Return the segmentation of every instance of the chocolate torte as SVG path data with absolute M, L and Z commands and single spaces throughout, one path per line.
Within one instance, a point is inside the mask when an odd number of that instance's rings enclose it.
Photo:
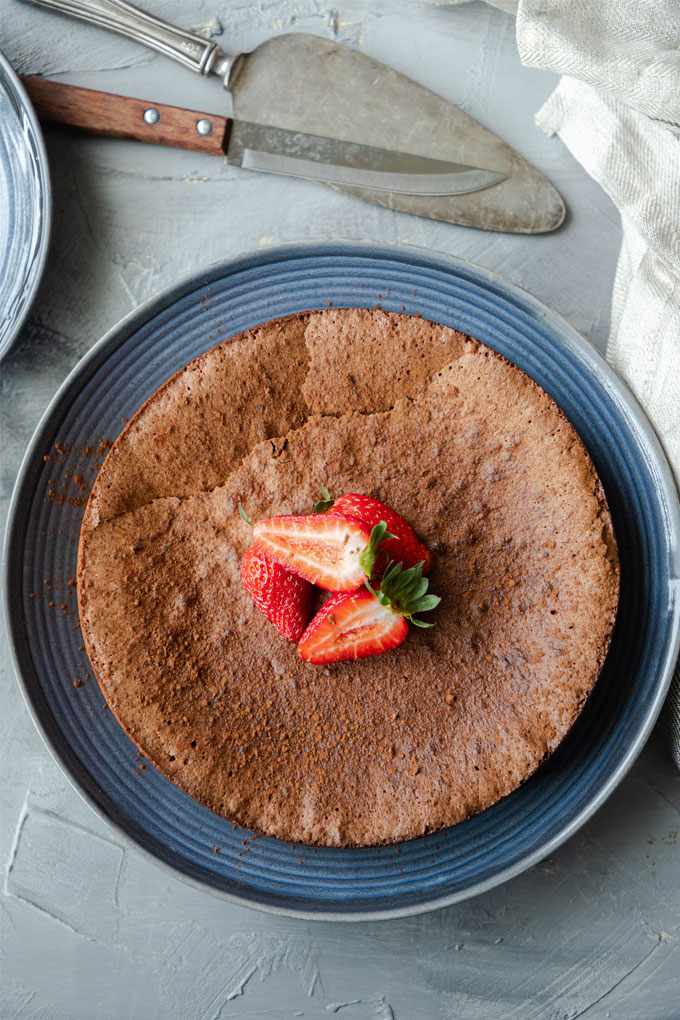
M 519 369 L 471 337 L 415 317 L 378 311 L 329 309 L 268 323 L 213 348 L 172 377 L 136 414 L 112 448 L 95 484 L 85 513 L 79 553 L 78 588 L 81 624 L 93 670 L 112 710 L 145 757 L 190 796 L 244 827 L 289 841 L 334 846 L 362 846 L 399 841 L 459 822 L 514 790 L 553 751 L 571 727 L 598 677 L 608 647 L 618 597 L 618 561 L 608 508 L 596 471 L 576 432 L 548 395 Z M 251 519 L 310 511 L 322 484 L 333 493 L 360 492 L 376 496 L 403 514 L 432 552 L 431 587 L 442 599 L 430 631 L 413 628 L 399 649 L 373 658 L 321 667 L 306 663 L 255 607 L 239 580 L 239 562 L 253 535 L 237 509 L 241 502 Z

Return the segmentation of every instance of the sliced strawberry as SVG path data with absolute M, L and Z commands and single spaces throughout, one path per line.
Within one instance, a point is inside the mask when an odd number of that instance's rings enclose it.
M 322 488 L 323 500 L 316 504 L 315 509 L 318 513 L 351 517 L 361 521 L 370 531 L 379 521 L 384 521 L 393 538 L 386 538 L 381 545 L 374 569 L 375 576 L 382 574 L 389 560 L 400 562 L 407 568 L 423 563 L 422 571 L 426 574 L 431 564 L 431 553 L 422 543 L 409 523 L 400 515 L 378 499 L 358 493 L 349 493 L 336 500 L 332 500 L 327 490 Z
M 361 522 L 349 517 L 313 514 L 309 515 L 286 515 L 268 518 L 256 523 L 253 528 L 254 541 L 271 559 L 309 581 L 329 591 L 352 591 L 357 589 L 372 572 L 378 547 L 388 535 L 385 526 L 380 524 L 371 530 Z
M 330 597 L 308 626 L 297 647 L 303 660 L 316 664 L 361 658 L 375 655 L 395 648 L 405 639 L 409 627 L 404 616 L 397 615 L 382 606 L 372 593 L 364 588 L 357 591 L 338 593 Z
M 288 641 L 297 642 L 305 630 L 311 614 L 311 599 L 313 587 L 309 582 L 290 572 L 280 565 L 270 560 L 262 550 L 256 546 L 251 546 L 243 556 L 240 569 L 241 580 L 256 606 Z
M 408 620 L 420 627 L 428 627 L 433 625 L 414 618 L 413 614 L 434 608 L 440 601 L 439 597 L 426 594 L 428 580 L 422 577 L 420 564 L 406 571 L 400 563 L 389 563 L 380 590 L 376 591 L 367 584 L 361 591 L 338 593 L 331 596 L 312 620 L 298 644 L 298 651 L 304 660 L 317 664 L 368 657 L 388 651 L 400 645 L 408 633 Z

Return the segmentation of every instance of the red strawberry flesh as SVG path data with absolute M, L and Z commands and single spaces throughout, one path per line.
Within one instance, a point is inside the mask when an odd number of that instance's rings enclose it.
M 365 589 L 349 593 L 339 593 L 331 596 L 309 624 L 298 645 L 298 651 L 304 660 L 317 664 L 368 657 L 390 650 L 400 645 L 407 635 L 408 627 L 406 618 L 382 606 L 373 594 Z
M 309 581 L 329 591 L 355 591 L 367 577 L 362 560 L 370 544 L 371 531 L 361 522 L 349 517 L 310 514 L 312 515 L 284 515 L 265 519 L 256 523 L 253 528 L 254 541 L 271 559 Z
M 267 557 L 263 550 L 255 545 L 246 550 L 241 562 L 240 573 L 243 584 L 256 606 L 288 641 L 297 642 L 303 634 L 310 617 L 313 587 L 309 582 L 290 572 Z

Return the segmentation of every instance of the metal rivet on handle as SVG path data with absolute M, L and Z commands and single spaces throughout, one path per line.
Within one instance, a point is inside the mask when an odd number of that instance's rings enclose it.
M 146 124 L 151 125 L 157 124 L 160 120 L 161 116 L 158 110 L 154 108 L 150 108 L 144 111 L 143 118 Z
M 199 135 L 205 136 L 210 135 L 213 129 L 213 125 L 211 121 L 207 119 L 200 119 L 196 124 L 196 130 Z

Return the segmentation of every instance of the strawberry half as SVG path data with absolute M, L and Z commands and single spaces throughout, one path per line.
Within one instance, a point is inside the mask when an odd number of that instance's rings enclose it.
M 280 565 L 270 560 L 262 550 L 254 545 L 247 550 L 242 559 L 240 569 L 241 580 L 256 606 L 288 641 L 297 642 L 303 634 L 310 617 L 313 586 L 309 582 L 290 572 Z
M 257 522 L 253 527 L 254 542 L 274 561 L 303 578 L 329 591 L 344 592 L 356 590 L 372 572 L 378 548 L 385 539 L 391 537 L 382 521 L 371 530 L 360 521 L 345 516 L 312 514 L 308 515 L 286 515 L 268 518 Z
M 386 569 L 380 589 L 376 591 L 367 583 L 365 588 L 355 592 L 338 593 L 330 597 L 313 619 L 305 631 L 298 645 L 298 652 L 304 660 L 317 664 L 368 657 L 391 650 L 402 643 L 408 632 L 408 620 L 421 628 L 434 625 L 415 618 L 412 614 L 435 608 L 440 602 L 439 597 L 426 594 L 429 581 L 421 576 L 421 564 L 403 571 L 402 563 L 391 562 Z
M 431 564 L 431 553 L 422 543 L 408 522 L 400 515 L 378 499 L 358 493 L 349 493 L 333 501 L 327 489 L 321 488 L 323 500 L 315 505 L 315 510 L 319 513 L 351 517 L 360 521 L 370 530 L 383 520 L 392 536 L 383 540 L 373 573 L 381 574 L 389 560 L 401 562 L 406 569 L 423 562 L 422 572 L 426 574 Z

